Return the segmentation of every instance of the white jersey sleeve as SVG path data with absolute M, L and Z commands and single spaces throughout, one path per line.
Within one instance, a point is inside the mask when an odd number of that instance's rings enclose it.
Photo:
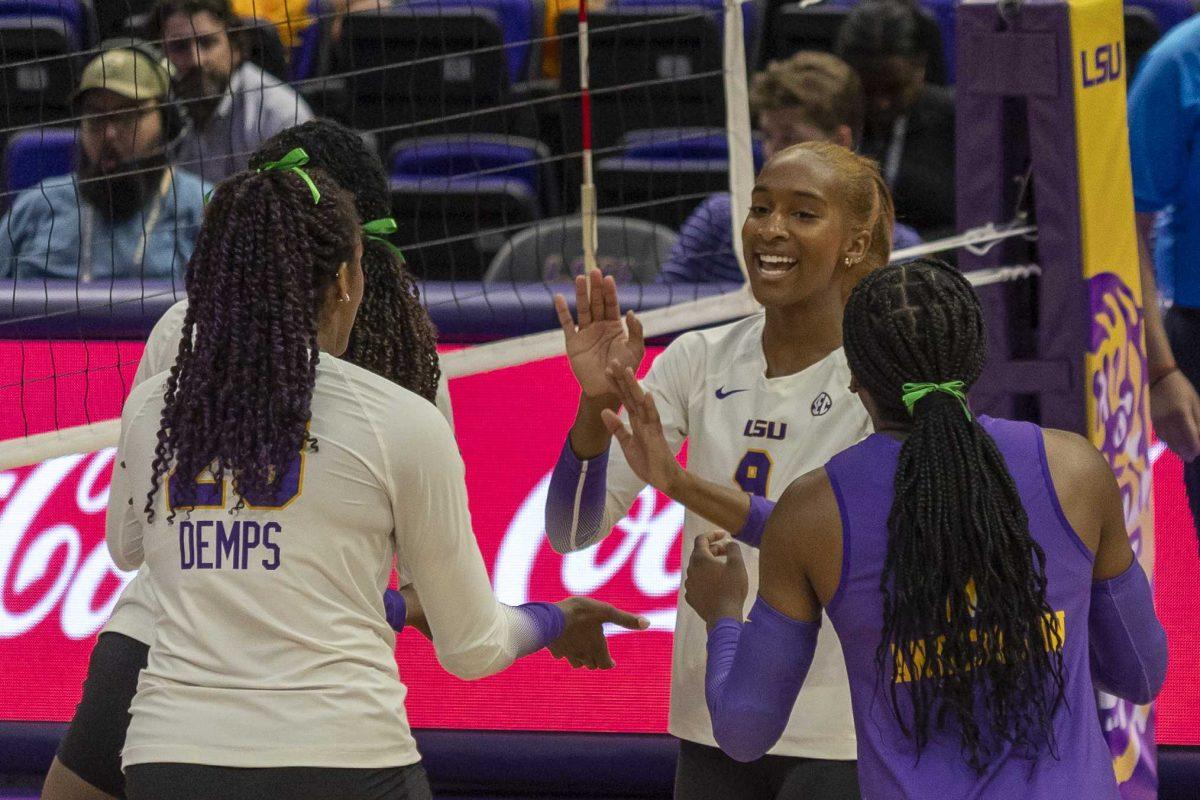
M 178 354 L 179 342 L 188 305 L 186 299 L 173 304 L 156 323 L 149 336 L 134 378 L 134 386 L 141 384 L 148 378 L 161 372 L 171 369 Z
M 148 645 L 154 640 L 154 621 L 161 610 L 151 590 L 147 569 L 143 565 L 124 588 L 102 632 L 119 633 Z M 179 342 L 188 305 L 186 299 L 173 304 L 156 323 L 149 336 L 133 380 L 134 392 L 150 378 L 172 368 L 178 353 Z M 125 479 L 119 452 L 114 467 L 106 527 L 111 553 L 113 537 L 119 530 L 123 519 L 131 512 L 140 512 L 144 504 L 144 494 L 141 500 L 126 493 L 122 483 Z M 133 569 L 117 559 L 118 554 L 113 552 L 114 561 L 121 569 Z M 124 498 L 118 507 L 112 499 L 122 493 Z M 131 407 L 128 399 L 125 408 Z
M 533 635 L 523 614 L 515 614 L 495 598 L 485 565 L 472 529 L 465 482 L 465 469 L 450 428 L 433 407 L 426 407 L 415 420 L 411 414 L 400 417 L 381 408 L 368 416 L 377 420 L 388 420 L 403 431 L 381 431 L 389 491 L 396 529 L 397 557 L 420 599 L 431 629 L 438 659 L 444 668 L 462 679 L 482 678 L 502 670 L 529 650 Z

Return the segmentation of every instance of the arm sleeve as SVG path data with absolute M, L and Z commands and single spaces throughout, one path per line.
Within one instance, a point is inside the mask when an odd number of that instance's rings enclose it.
M 584 461 L 577 458 L 572 450 L 568 436 L 552 475 L 546 501 L 545 518 L 547 536 L 556 552 L 569 553 L 601 542 L 628 511 L 634 500 L 647 487 L 629 466 L 618 444 L 596 458 Z M 678 339 L 659 356 L 642 382 L 645 390 L 653 393 L 663 425 L 664 435 L 673 452 L 678 452 L 687 434 L 687 411 L 692 371 L 698 367 L 696 351 L 686 336 Z M 622 410 L 622 419 L 628 419 Z
M 707 199 L 692 213 L 680 228 L 679 236 L 660 272 L 660 281 L 668 283 L 683 282 L 693 283 L 723 280 L 742 281 L 742 274 L 732 247 L 731 213 L 728 195 L 717 194 Z
M 1195 89 L 1177 55 L 1168 51 L 1151 54 L 1143 60 L 1129 93 L 1128 112 L 1132 174 L 1136 211 L 1143 213 L 1156 212 L 1176 202 L 1181 193 L 1187 176 L 1194 136 Z
M 719 620 L 708 637 L 705 694 L 715 738 L 720 748 L 737 761 L 748 762 L 762 757 L 779 739 L 785 728 L 814 656 L 820 624 L 795 620 L 779 612 L 758 596 L 745 625 L 731 618 Z
M 1129 568 L 1117 577 L 1093 583 L 1089 619 L 1089 648 L 1093 682 L 1100 690 L 1138 704 L 1148 703 L 1158 694 L 1165 678 L 1168 660 L 1166 634 L 1154 611 L 1152 590 L 1141 566 L 1135 557 Z
M 439 662 L 454 675 L 466 679 L 481 678 L 501 671 L 517 658 L 540 649 L 560 635 L 565 621 L 558 607 L 536 602 L 513 608 L 497 602 L 471 526 L 462 461 L 448 426 L 434 407 L 421 401 L 403 414 L 404 428 L 383 445 L 391 448 L 384 460 L 393 466 L 390 489 L 400 557 L 411 576 L 430 625 Z

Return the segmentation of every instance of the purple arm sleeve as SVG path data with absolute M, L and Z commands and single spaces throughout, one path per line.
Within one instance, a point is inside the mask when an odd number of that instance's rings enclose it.
M 783 733 L 814 655 L 820 624 L 797 621 L 777 611 L 759 597 L 750 612 L 749 620 L 744 624 L 728 618 L 719 620 L 709 633 L 705 691 L 715 739 L 722 750 L 737 761 L 748 762 L 762 757 Z
M 514 607 L 505 606 L 508 611 L 515 615 L 517 657 L 528 655 L 545 647 L 560 637 L 565 626 L 565 616 L 562 610 L 552 603 L 533 602 Z
M 401 632 L 406 625 L 406 603 L 400 591 L 389 589 L 384 592 L 383 597 L 387 622 L 394 631 Z
M 1149 703 L 1162 687 L 1167 667 L 1167 645 L 1165 632 L 1154 611 L 1152 592 L 1146 575 L 1136 557 L 1130 567 L 1118 577 L 1093 583 L 1089 619 L 1089 646 L 1093 683 L 1098 689 L 1138 704 Z
M 762 536 L 768 519 L 775 506 L 774 502 L 757 495 L 750 495 L 750 509 L 746 522 L 742 528 L 734 534 L 734 538 L 752 547 L 760 547 Z
M 584 462 L 575 456 L 568 438 L 563 447 L 551 477 L 545 508 L 545 529 L 552 546 L 557 553 L 568 553 L 587 547 L 599 534 L 604 515 L 608 451 Z

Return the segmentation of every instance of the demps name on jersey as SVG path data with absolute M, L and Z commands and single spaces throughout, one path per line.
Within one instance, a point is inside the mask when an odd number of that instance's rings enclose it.
M 182 570 L 200 569 L 218 569 L 247 570 L 252 551 L 259 550 L 256 556 L 265 555 L 260 559 L 256 558 L 265 570 L 275 570 L 280 566 L 281 554 L 279 546 L 272 541 L 271 536 L 281 534 L 282 527 L 276 522 L 261 523 L 251 520 L 239 520 L 228 523 L 220 520 L 186 520 L 179 523 L 180 566 Z

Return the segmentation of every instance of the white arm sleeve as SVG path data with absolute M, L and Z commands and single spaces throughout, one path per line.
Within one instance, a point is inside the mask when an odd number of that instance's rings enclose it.
M 390 486 L 399 556 L 411 578 L 429 622 L 438 659 L 443 667 L 460 678 L 475 679 L 499 672 L 529 650 L 533 635 L 527 616 L 496 601 L 471 525 L 462 460 L 447 424 L 435 408 L 423 402 L 421 407 L 406 412 L 383 444 L 392 479 Z

